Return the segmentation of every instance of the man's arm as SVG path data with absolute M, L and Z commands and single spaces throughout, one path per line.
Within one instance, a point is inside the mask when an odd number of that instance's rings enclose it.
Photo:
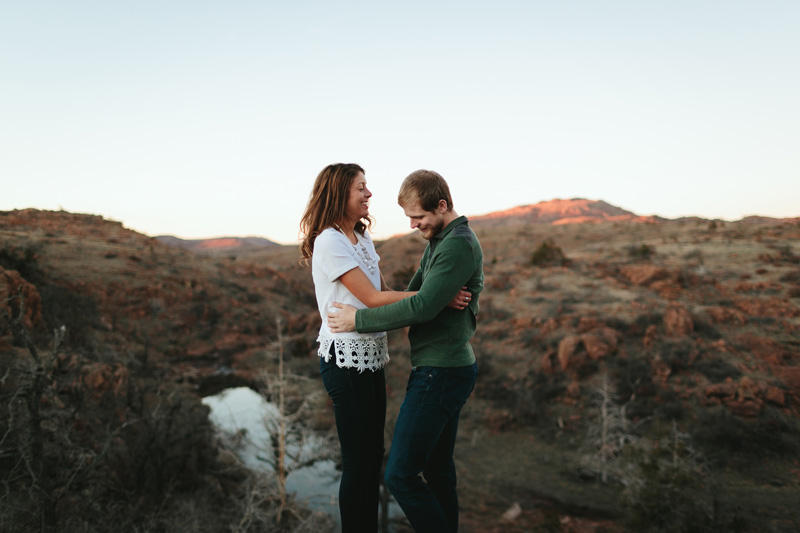
M 465 239 L 454 238 L 445 240 L 440 244 L 429 271 L 416 295 L 398 302 L 378 308 L 358 310 L 355 317 L 355 329 L 360 333 L 391 330 L 431 320 L 443 310 L 475 272 L 476 262 L 471 245 Z M 421 279 L 421 272 L 417 273 L 412 281 Z

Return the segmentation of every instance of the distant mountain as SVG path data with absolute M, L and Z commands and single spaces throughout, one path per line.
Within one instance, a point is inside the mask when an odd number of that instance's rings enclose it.
M 572 199 L 556 199 L 535 204 L 519 206 L 506 210 L 494 212 L 484 215 L 470 217 L 470 223 L 475 226 L 496 226 L 514 224 L 564 224 L 615 221 L 626 221 L 651 222 L 667 220 L 657 216 L 641 216 L 634 213 L 612 205 L 602 200 L 593 200 L 578 198 Z
M 261 237 L 224 237 L 205 239 L 183 239 L 169 235 L 160 235 L 155 238 L 165 244 L 190 250 L 196 252 L 210 255 L 225 254 L 236 252 L 252 251 L 278 245 L 279 244 Z
M 800 222 L 800 217 L 780 218 L 776 218 L 764 216 L 756 215 L 750 215 L 752 216 L 747 216 L 741 219 L 741 222 L 752 224 L 772 224 L 782 222 Z

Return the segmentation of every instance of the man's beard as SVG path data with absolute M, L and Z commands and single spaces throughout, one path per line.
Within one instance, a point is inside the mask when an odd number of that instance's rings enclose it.
M 425 240 L 429 240 L 433 237 L 437 235 L 443 230 L 444 226 L 444 221 L 439 221 L 437 224 L 431 225 L 429 229 L 422 233 L 422 235 Z

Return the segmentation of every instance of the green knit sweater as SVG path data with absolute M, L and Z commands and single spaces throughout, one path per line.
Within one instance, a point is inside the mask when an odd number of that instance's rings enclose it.
M 462 216 L 454 220 L 429 241 L 417 271 L 408 286 L 408 291 L 419 291 L 414 296 L 386 306 L 358 310 L 356 314 L 356 330 L 362 333 L 382 331 L 410 326 L 409 335 L 412 366 L 456 367 L 469 365 L 475 362 L 475 357 L 469 341 L 476 329 L 479 295 L 483 288 L 483 253 L 478 239 L 468 224 L 467 218 Z M 464 285 L 472 295 L 468 309 L 458 310 L 446 306 Z

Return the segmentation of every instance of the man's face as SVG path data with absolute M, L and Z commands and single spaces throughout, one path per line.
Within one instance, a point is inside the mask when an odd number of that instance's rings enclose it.
M 425 240 L 429 240 L 434 236 L 441 232 L 444 227 L 444 211 L 441 207 L 441 202 L 439 208 L 433 212 L 426 211 L 421 208 L 418 201 L 415 201 L 403 207 L 404 213 L 409 219 L 411 229 L 418 229 Z

